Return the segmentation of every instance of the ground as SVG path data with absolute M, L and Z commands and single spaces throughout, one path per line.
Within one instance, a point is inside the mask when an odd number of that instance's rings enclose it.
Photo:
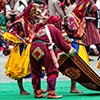
M 0 57 L 0 100 L 32 100 L 36 99 L 39 100 L 36 98 L 34 98 L 33 90 L 31 82 L 31 78 L 29 79 L 24 79 L 24 88 L 32 94 L 24 96 L 23 95 L 19 95 L 19 90 L 17 85 L 16 80 L 11 79 L 4 75 L 6 74 L 4 73 L 5 71 L 4 65 L 8 57 L 6 56 L 7 57 L 3 56 L 5 57 Z M 56 100 L 100 100 L 100 91 L 96 91 L 90 90 L 77 83 L 78 90 L 79 89 L 83 91 L 83 93 L 72 93 L 68 92 L 70 91 L 70 80 L 69 78 L 65 76 L 60 73 L 59 78 L 58 76 L 56 87 L 56 91 L 58 95 L 63 95 L 63 98 L 59 99 Z M 91 61 L 90 64 L 91 64 L 90 66 L 99 76 L 100 74 L 99 68 L 98 70 L 96 67 L 98 63 L 97 58 L 96 56 L 92 56 L 92 57 L 94 60 L 95 61 Z M 42 78 L 42 83 L 41 85 L 43 89 L 46 89 L 47 84 L 46 83 L 46 76 L 43 80 Z M 38 99 L 41 100 L 45 100 L 48 98 L 40 98 L 42 99 Z

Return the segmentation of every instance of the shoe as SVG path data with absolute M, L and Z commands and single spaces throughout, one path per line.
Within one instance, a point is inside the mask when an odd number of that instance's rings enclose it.
M 45 98 L 47 96 L 43 94 L 36 95 L 36 93 L 34 97 L 37 98 Z
M 48 97 L 47 98 L 51 99 L 55 99 L 62 98 L 62 95 L 57 95 L 56 96 L 55 91 L 48 91 Z
M 46 96 L 44 94 L 43 95 L 41 90 L 42 89 L 38 90 L 33 94 L 35 94 L 34 97 L 37 98 L 45 98 Z
M 57 99 L 62 98 L 62 95 L 48 95 L 48 98 L 51 99 Z

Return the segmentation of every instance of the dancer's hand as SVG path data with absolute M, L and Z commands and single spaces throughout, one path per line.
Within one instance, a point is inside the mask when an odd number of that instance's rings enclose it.
M 74 55 L 76 51 L 75 49 L 71 47 L 70 51 L 68 53 L 69 56 L 74 56 Z

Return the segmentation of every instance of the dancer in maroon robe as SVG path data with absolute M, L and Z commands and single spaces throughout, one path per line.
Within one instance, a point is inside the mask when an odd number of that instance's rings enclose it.
M 30 58 L 32 74 L 32 84 L 34 89 L 34 93 L 35 97 L 41 98 L 44 97 L 46 97 L 42 94 L 40 84 L 41 82 L 40 81 L 42 66 L 44 66 L 46 71 L 47 79 L 47 86 L 48 98 L 60 98 L 63 96 L 57 96 L 55 92 L 56 78 L 57 80 L 58 74 L 58 70 L 55 65 L 52 58 L 48 48 L 48 46 L 50 43 L 50 42 L 47 35 L 46 30 L 44 26 L 40 25 L 41 26 L 43 27 L 38 27 L 37 30 L 38 30 L 36 34 L 34 39 L 33 40 L 30 51 Z M 62 32 L 52 24 L 47 24 L 48 29 L 49 29 L 52 40 L 52 42 L 56 44 L 59 49 L 60 49 L 71 56 L 73 56 L 75 52 L 75 50 L 67 44 L 62 36 Z M 51 20 L 48 21 L 48 23 L 52 23 L 49 21 L 53 21 L 57 27 L 58 25 L 59 29 L 61 24 L 59 23 L 60 19 L 56 17 L 57 18 L 51 17 Z

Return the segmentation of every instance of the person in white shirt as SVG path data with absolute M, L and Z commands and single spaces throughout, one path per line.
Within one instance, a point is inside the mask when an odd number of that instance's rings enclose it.
M 7 2 L 6 6 L 5 4 L 6 12 L 6 16 L 7 18 L 11 18 L 12 15 L 16 15 L 17 16 L 24 11 L 24 10 L 27 6 L 28 5 L 26 0 L 18 0 L 14 2 L 16 4 L 14 4 L 12 9 L 12 5 L 11 1 Z
M 49 14 L 51 17 L 52 15 L 55 16 L 60 15 L 61 19 L 62 18 L 64 17 L 64 13 L 61 7 L 60 6 L 60 1 L 58 0 L 48 0 L 48 4 Z

